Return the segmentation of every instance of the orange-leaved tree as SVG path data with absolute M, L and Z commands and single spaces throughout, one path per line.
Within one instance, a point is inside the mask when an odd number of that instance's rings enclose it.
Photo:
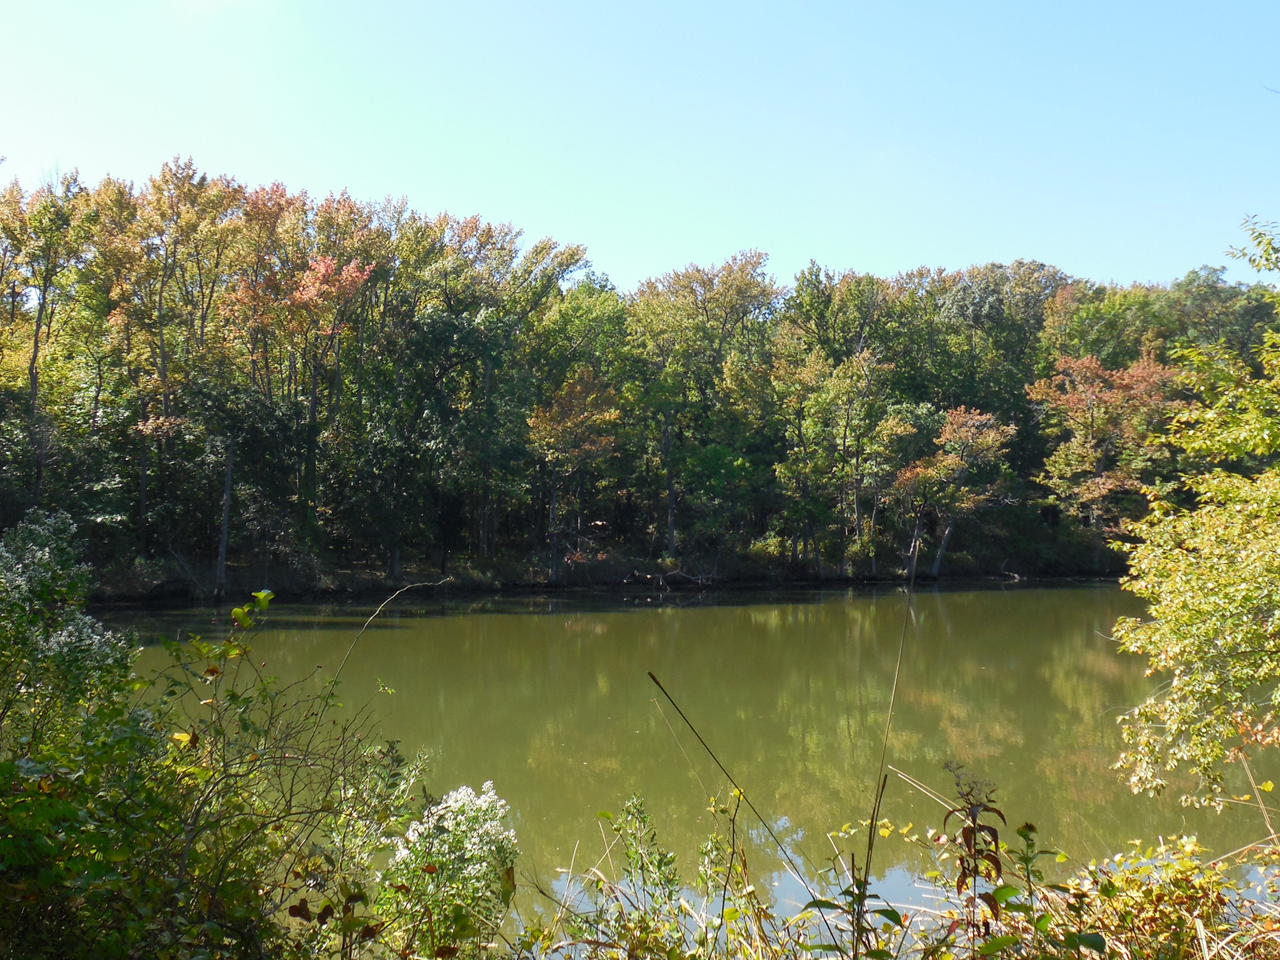
M 930 574 L 937 577 L 958 517 L 976 510 L 991 500 L 996 490 L 996 478 L 1006 447 L 1016 432 L 1014 427 L 1001 423 L 994 415 L 962 406 L 946 411 L 942 427 L 934 442 L 939 448 L 936 452 L 916 461 L 899 471 L 891 494 L 899 503 L 913 525 L 912 538 L 908 546 L 908 573 L 914 575 L 924 521 L 932 513 L 941 533 Z
M 1029 397 L 1043 407 L 1050 433 L 1062 439 L 1047 459 L 1039 481 L 1052 491 L 1053 499 L 1091 528 L 1099 550 L 1103 539 L 1118 532 L 1119 520 L 1145 512 L 1144 488 L 1172 468 L 1172 448 L 1163 438 L 1171 417 L 1184 405 L 1173 395 L 1177 371 L 1146 354 L 1124 369 L 1108 370 L 1095 357 L 1058 358 L 1057 374 L 1027 387 Z

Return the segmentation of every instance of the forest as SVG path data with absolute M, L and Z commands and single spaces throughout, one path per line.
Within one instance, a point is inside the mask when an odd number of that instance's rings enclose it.
M 12 527 L 34 507 L 68 513 L 86 541 L 99 583 L 119 596 L 177 587 L 198 592 L 341 589 L 360 576 L 396 581 L 437 571 L 488 584 L 617 582 L 639 574 L 678 574 L 700 582 L 971 576 L 1115 576 L 1126 561 L 1110 544 L 1196 456 L 1165 437 L 1190 398 L 1179 368 L 1191 351 L 1213 351 L 1256 369 L 1256 351 L 1278 324 L 1271 286 L 1227 282 L 1224 268 L 1200 267 L 1167 284 L 1115 285 L 1075 277 L 1035 260 L 877 276 L 813 263 L 785 284 L 770 274 L 765 254 L 748 249 L 717 265 L 682 267 L 623 292 L 593 268 L 583 247 L 525 238 L 515 226 L 411 211 L 405 201 L 361 202 L 344 194 L 317 199 L 279 184 L 253 188 L 176 158 L 140 185 L 109 177 L 91 186 L 73 173 L 29 190 L 15 180 L 0 196 L 0 526 Z

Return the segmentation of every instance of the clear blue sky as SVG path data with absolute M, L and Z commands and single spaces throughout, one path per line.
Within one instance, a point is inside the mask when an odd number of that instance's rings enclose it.
M 1166 281 L 1201 263 L 1222 264 L 1246 213 L 1280 220 L 1280 93 L 1280 3 L 940 3 L 456 2 L 275 2 L 271 0 L 0 0 L 1 177 L 27 183 L 76 166 L 91 181 L 108 172 L 139 181 L 176 153 L 252 184 L 279 180 L 319 195 L 345 187 L 362 200 L 404 194 L 415 208 L 510 221 L 532 235 L 584 243 L 595 266 L 623 287 L 689 262 L 715 262 L 747 246 L 763 249 L 784 282 L 809 261 L 885 274 L 923 264 L 950 267 L 1033 257 L 1095 279 Z

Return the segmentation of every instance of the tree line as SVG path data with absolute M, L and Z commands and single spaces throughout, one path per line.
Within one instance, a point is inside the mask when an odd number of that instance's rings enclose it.
M 1123 560 L 1105 546 L 1124 519 L 1143 515 L 1150 492 L 1186 469 L 1165 433 L 1188 399 L 1178 365 L 1185 349 L 1212 346 L 1249 363 L 1276 319 L 1271 287 L 1226 282 L 1223 269 L 1201 268 L 1170 284 L 1097 284 L 1033 260 L 883 277 L 810 265 L 785 286 L 770 275 L 764 254 L 746 250 L 715 266 L 686 266 L 622 292 L 591 267 L 583 247 L 526 239 L 510 225 L 413 212 L 404 201 L 359 202 L 344 193 L 317 199 L 277 184 L 254 189 L 176 159 L 140 185 L 110 177 L 88 186 L 74 173 L 27 191 L 16 181 L 0 194 L 0 525 L 12 526 L 33 507 L 66 510 L 90 540 L 91 557 L 108 583 L 145 583 L 177 575 L 220 590 L 232 579 L 319 585 L 349 569 L 376 570 L 398 580 L 410 569 L 465 570 L 492 580 L 578 582 L 675 569 L 697 578 L 1114 573 Z

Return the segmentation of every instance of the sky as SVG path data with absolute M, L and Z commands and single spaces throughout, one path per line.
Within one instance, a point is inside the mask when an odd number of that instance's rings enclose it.
M 750 247 L 769 253 L 772 273 L 786 283 L 811 260 L 834 269 L 891 274 L 923 265 L 957 267 L 1034 258 L 1094 280 L 1167 282 L 1202 264 L 1225 265 L 1246 214 L 1280 221 L 1280 68 L 1280 4 L 1256 2 L 805 2 L 435 2 L 291 0 L 0 0 L 0 178 L 29 186 L 73 168 L 92 183 L 108 173 L 140 182 L 175 155 L 251 185 L 278 181 L 318 196 L 346 189 L 359 200 L 404 196 L 414 208 L 513 223 L 529 237 L 585 244 L 594 268 L 623 288 L 690 263 L 712 264 Z M 1229 276 L 1253 279 L 1238 263 Z

